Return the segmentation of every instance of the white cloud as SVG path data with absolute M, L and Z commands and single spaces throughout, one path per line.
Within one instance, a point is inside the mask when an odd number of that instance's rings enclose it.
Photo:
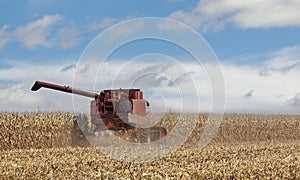
M 39 46 L 48 47 L 48 48 L 53 46 L 53 44 L 49 39 L 52 32 L 52 28 L 60 22 L 62 21 L 62 16 L 61 16 L 57 14 L 53 15 L 47 15 L 33 22 L 26 24 L 28 25 L 18 27 L 14 32 L 15 37 L 17 41 L 21 43 L 24 47 L 30 48 L 34 48 Z
M 80 34 L 75 25 L 71 23 L 66 23 L 61 15 L 57 14 L 52 15 L 46 15 L 34 21 L 22 26 L 18 26 L 17 28 L 12 31 L 7 31 L 9 25 L 5 25 L 0 31 L 0 49 L 4 47 L 9 41 L 15 41 L 19 43 L 26 48 L 33 49 L 38 47 L 55 48 L 60 48 L 64 49 L 66 48 L 70 48 L 78 44 L 81 39 Z
M 17 61 L 11 61 L 8 63 L 11 68 L 4 69 L 0 69 L 0 109 L 3 111 L 34 111 L 39 109 L 42 110 L 52 110 L 56 111 L 61 110 L 65 110 L 72 111 L 72 101 L 71 96 L 66 95 L 62 93 L 54 93 L 50 91 L 43 91 L 36 93 L 30 91 L 31 87 L 36 80 L 43 80 L 60 84 L 65 85 L 69 85 L 72 83 L 72 79 L 74 71 L 70 70 L 65 72 L 61 72 L 62 68 L 67 66 L 69 64 L 58 64 L 54 65 L 48 64 L 41 65 L 16 62 Z
M 116 24 L 127 20 L 132 19 L 132 17 L 130 16 L 128 16 L 124 18 L 112 18 L 108 17 L 102 18 L 99 20 L 93 22 L 88 25 L 88 29 L 91 31 L 97 31 L 108 28 Z
M 10 41 L 11 37 L 10 33 L 6 31 L 9 27 L 9 25 L 4 25 L 0 30 L 0 50 Z
M 255 112 L 256 110 L 274 112 L 272 113 L 285 112 L 291 112 L 296 113 L 300 110 L 287 106 L 287 100 L 295 96 L 295 94 L 299 92 L 300 86 L 297 82 L 300 74 L 300 66 L 294 64 L 300 61 L 299 46 L 288 47 L 272 53 L 265 61 L 264 65 L 259 67 L 255 66 L 238 66 L 230 64 L 223 64 L 223 67 L 226 80 L 228 103 L 226 108 L 234 109 L 242 104 L 241 108 L 248 107 L 253 107 L 251 112 Z M 250 99 L 244 101 L 236 100 L 244 93 L 253 89 L 255 90 Z M 261 71 L 267 72 L 268 76 L 262 76 Z
M 76 27 L 74 25 L 71 25 L 63 27 L 62 28 L 58 30 L 57 34 L 55 36 L 52 41 L 52 44 L 57 44 L 55 45 L 63 49 L 70 48 L 78 44 L 81 39 L 80 34 Z
M 280 50 L 271 54 L 270 53 L 269 59 L 265 64 L 265 68 L 264 68 L 260 71 L 260 75 L 264 76 L 268 76 L 271 74 L 282 74 L 287 72 L 292 71 L 299 69 L 300 65 L 300 46 L 296 46 L 292 47 L 287 47 Z
M 124 24 L 120 26 L 123 28 L 113 28 L 108 31 L 106 35 L 108 37 L 112 40 L 116 40 L 118 38 L 122 37 L 126 35 L 127 37 L 127 35 L 129 36 L 135 33 L 141 32 L 142 29 L 145 29 L 145 23 L 141 21 L 138 22 L 134 21 L 128 21 Z
M 97 72 L 99 67 L 95 61 L 83 62 L 80 66 L 76 65 L 76 78 L 77 82 L 76 87 L 93 90 L 94 86 L 89 84 L 91 82 L 96 82 L 96 90 L 106 89 L 111 87 L 112 80 L 115 80 L 115 88 L 129 88 L 134 79 L 134 86 L 144 90 L 145 96 L 149 99 L 151 95 L 160 94 L 164 97 L 168 105 L 168 109 L 180 109 L 180 95 L 174 86 L 170 86 L 169 80 L 175 82 L 179 86 L 183 88 L 186 102 L 195 102 L 195 97 L 190 95 L 193 83 L 188 76 L 192 77 L 196 84 L 200 102 L 201 111 L 209 111 L 210 107 L 211 88 L 208 80 L 205 76 L 205 72 L 201 71 L 194 63 L 186 61 L 179 63 L 185 68 L 183 70 L 171 64 L 166 63 L 162 66 L 157 66 L 160 62 L 166 62 L 161 59 L 156 61 L 147 61 L 135 62 L 124 64 L 124 61 L 118 60 L 114 60 L 107 62 L 103 65 L 103 71 L 97 77 L 91 72 Z M 226 86 L 227 112 L 247 112 L 256 113 L 260 112 L 279 113 L 295 113 L 299 112 L 299 106 L 289 106 L 294 103 L 294 99 L 298 101 L 300 85 L 298 81 L 300 74 L 300 67 L 296 67 L 284 73 L 277 72 L 273 72 L 268 76 L 262 76 L 258 73 L 263 69 L 272 64 L 280 67 L 287 62 L 288 57 L 294 57 L 291 61 L 297 59 L 297 50 L 291 55 L 291 49 L 298 49 L 295 47 L 289 47 L 273 53 L 262 68 L 254 65 L 242 66 L 234 64 L 222 64 Z M 43 110 L 72 110 L 73 106 L 71 96 L 65 94 L 52 91 L 42 90 L 38 92 L 31 92 L 30 89 L 35 80 L 43 80 L 64 85 L 72 85 L 74 69 L 70 69 L 67 71 L 60 71 L 71 64 L 41 65 L 37 65 L 22 63 L 11 63 L 9 69 L 0 69 L 0 81 L 12 82 L 21 82 L 13 86 L 8 87 L 0 85 L 0 106 L 1 110 L 19 109 L 36 110 L 38 106 Z M 80 98 L 80 109 L 88 112 L 90 99 Z M 196 108 L 191 105 L 185 105 L 184 111 L 192 111 Z M 157 106 L 164 106 L 164 104 L 153 102 Z M 250 94 L 251 98 L 245 98 L 245 93 Z M 277 59 L 286 59 L 280 63 Z M 165 107 L 155 107 L 155 109 L 162 109 Z M 22 107 L 22 99 L 26 100 Z M 160 74 L 154 73 L 156 72 L 163 72 Z
M 40 103 L 40 99 L 37 97 L 30 95 L 29 92 L 25 90 L 25 86 L 22 84 L 18 84 L 14 85 L 10 85 L 5 87 L 2 87 L 0 90 L 0 107 L 1 107 L 6 110 L 16 110 L 20 109 L 25 110 L 27 110 L 23 108 L 29 106 L 27 105 L 32 106 L 32 104 L 36 104 Z
M 288 100 L 287 99 L 288 104 L 292 105 L 290 106 L 300 107 L 300 93 L 296 93 L 298 94 L 294 94 L 296 95 L 292 98 Z
M 12 61 L 8 61 L 7 63 L 10 67 L 6 69 L 0 69 L 0 80 L 10 81 L 14 82 L 15 81 L 28 82 L 32 83 L 33 80 L 40 78 L 42 79 L 55 80 L 59 82 L 68 82 L 72 81 L 72 79 L 73 71 L 61 72 L 62 68 L 67 66 L 70 64 L 58 64 L 54 65 L 44 64 L 30 64 L 23 62 Z
M 39 110 L 44 111 L 73 111 L 72 105 L 72 101 L 71 96 L 61 93 L 56 93 L 49 91 L 34 92 L 30 91 L 31 86 L 33 85 L 33 81 L 28 81 L 12 85 L 5 85 L 7 86 L 2 85 L 0 89 L 0 111 L 35 111 Z
M 266 28 L 279 27 L 296 26 L 300 26 L 300 0 L 260 0 L 246 1 L 224 0 L 202 0 L 198 2 L 196 7 L 189 11 L 176 11 L 170 14 L 169 17 L 170 18 L 182 21 L 187 24 L 195 28 L 204 30 L 205 31 L 209 29 L 219 30 L 225 26 L 225 24 L 232 23 L 239 27 L 244 29 L 253 28 Z
M 96 31 L 107 28 L 119 22 L 121 22 L 121 20 L 114 18 L 103 18 L 98 21 L 94 22 L 89 25 L 89 29 L 92 31 Z
M 279 66 L 285 64 L 293 64 L 299 61 L 300 59 L 300 46 L 294 46 L 290 47 L 286 47 L 279 50 L 270 54 L 270 61 L 267 62 L 267 65 L 270 66 Z
M 300 72 L 294 73 L 289 72 L 282 75 L 273 74 L 267 77 L 263 77 L 258 75 L 260 68 L 248 66 L 226 65 L 224 63 L 223 67 L 226 85 L 226 111 L 229 112 L 256 113 L 298 113 L 300 109 L 296 109 L 287 105 L 287 97 L 293 97 L 295 93 L 299 91 L 300 86 L 297 82 L 297 78 L 300 74 Z M 255 92 L 251 94 L 251 98 L 245 98 L 245 92 Z M 280 98 L 277 97 L 280 93 Z

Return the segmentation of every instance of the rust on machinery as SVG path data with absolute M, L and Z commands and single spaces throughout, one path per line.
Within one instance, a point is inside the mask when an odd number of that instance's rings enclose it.
M 148 142 L 163 138 L 167 134 L 166 129 L 162 127 L 144 128 L 137 128 L 131 123 L 129 121 L 128 115 L 131 114 L 141 116 L 141 117 L 146 115 L 146 108 L 150 104 L 145 100 L 143 98 L 143 92 L 139 89 L 123 89 L 103 90 L 99 93 L 95 93 L 83 90 L 77 89 L 67 86 L 63 86 L 46 82 L 40 81 L 36 81 L 30 90 L 36 91 L 42 88 L 46 88 L 64 92 L 83 96 L 95 99 L 91 101 L 90 107 L 91 123 L 94 124 L 96 131 L 99 130 L 107 129 L 118 132 L 122 131 L 135 138 L 143 139 L 147 139 Z

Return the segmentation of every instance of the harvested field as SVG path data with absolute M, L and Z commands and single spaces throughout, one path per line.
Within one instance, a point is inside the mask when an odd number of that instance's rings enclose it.
M 300 179 L 300 116 L 292 115 L 249 115 L 231 114 L 225 115 L 218 132 L 213 140 L 209 145 L 202 149 L 196 148 L 207 120 L 207 114 L 199 115 L 196 128 L 187 142 L 172 154 L 160 160 L 148 163 L 137 163 L 121 162 L 110 158 L 100 153 L 94 147 L 78 147 L 72 142 L 71 135 L 73 126 L 74 114 L 68 113 L 0 113 L 0 147 L 1 153 L 0 178 L 28 178 L 32 177 L 65 178 L 119 178 L 131 179 L 174 178 L 190 178 L 194 179 L 203 178 L 225 178 L 229 179 L 236 178 L 287 178 Z M 174 125 L 177 114 L 167 114 L 160 123 L 170 131 Z

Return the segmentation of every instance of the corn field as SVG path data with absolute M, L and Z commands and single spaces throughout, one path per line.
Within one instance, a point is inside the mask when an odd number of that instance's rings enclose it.
M 157 161 L 146 163 L 137 163 L 123 162 L 112 159 L 89 146 L 80 147 L 72 139 L 73 124 L 76 117 L 74 114 L 61 112 L 49 113 L 8 113 L 2 112 L 0 116 L 0 159 L 0 179 L 12 178 L 16 179 L 25 178 L 65 178 L 77 179 L 88 178 L 111 179 L 185 179 L 234 179 L 256 178 L 281 179 L 300 179 L 300 115 L 265 115 L 243 114 L 226 114 L 217 133 L 209 145 L 201 149 L 197 147 L 207 121 L 208 115 L 203 113 L 198 116 L 198 122 L 187 142 L 173 153 Z M 175 125 L 178 114 L 170 113 L 163 116 L 160 126 L 164 126 L 169 133 Z

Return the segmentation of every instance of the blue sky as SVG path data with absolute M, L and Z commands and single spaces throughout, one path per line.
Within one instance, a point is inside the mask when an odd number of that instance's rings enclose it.
M 47 53 L 48 60 L 60 59 L 63 57 L 72 59 L 77 58 L 89 42 L 103 29 L 120 21 L 133 18 L 144 17 L 167 17 L 171 14 L 177 11 L 191 12 L 197 5 L 199 1 L 193 1 L 167 0 L 146 2 L 136 1 L 91 1 L 88 3 L 84 1 L 77 1 L 70 3 L 66 1 L 55 2 L 51 1 L 40 2 L 35 0 L 18 2 L 1 0 L 1 17 L 0 22 L 2 29 L 6 26 L 8 32 L 14 31 L 17 27 L 26 25 L 29 23 L 40 19 L 46 15 L 53 15 L 57 14 L 61 16 L 63 20 L 59 21 L 53 28 L 48 38 L 51 38 L 51 33 L 56 33 L 54 28 L 61 28 L 65 26 L 72 26 L 78 31 L 79 41 L 71 47 L 65 48 L 54 47 L 48 48 L 43 46 L 37 45 L 32 49 L 24 47 L 19 43 L 13 41 L 6 44 L 1 51 L 1 58 L 11 58 L 20 59 L 25 58 L 38 61 Z M 299 26 L 274 27 L 268 28 L 263 27 L 254 29 L 251 28 L 247 29 L 239 28 L 234 24 L 230 23 L 220 30 L 212 30 L 204 31 L 198 28 L 198 30 L 212 47 L 221 61 L 234 57 L 244 55 L 255 55 L 259 54 L 263 55 L 269 52 L 279 50 L 283 47 L 293 46 L 297 46 L 300 40 L 299 31 Z M 98 27 L 92 28 L 91 26 L 104 23 Z M 105 19 L 112 20 L 105 25 Z M 11 9 L 19 9 L 17 13 Z M 244 63 L 254 63 L 250 61 Z
M 44 108 L 49 101 L 41 95 L 50 96 L 52 94 L 32 95 L 28 88 L 35 79 L 29 72 L 40 69 L 44 73 L 35 73 L 36 79 L 43 78 L 43 80 L 72 84 L 72 71 L 67 75 L 62 75 L 58 72 L 65 67 L 76 63 L 80 56 L 91 40 L 105 29 L 117 23 L 127 20 L 144 17 L 157 17 L 174 19 L 191 26 L 204 37 L 215 53 L 222 65 L 226 82 L 228 112 L 250 112 L 258 110 L 269 112 L 297 113 L 300 105 L 300 89 L 296 82 L 298 75 L 300 56 L 300 2 L 296 0 L 278 0 L 250 1 L 216 0 L 212 1 L 204 0 L 195 0 L 185 1 L 181 0 L 125 1 L 106 0 L 102 1 L 56 1 L 46 0 L 42 2 L 37 0 L 17 1 L 0 0 L 0 90 L 1 110 L 29 110 L 36 109 L 36 105 Z M 148 52 L 162 53 L 182 59 L 185 53 L 182 49 L 164 42 L 157 42 L 149 40 L 129 44 L 115 53 L 111 58 L 120 59 L 131 58 Z M 16 101 L 12 90 L 27 97 L 28 103 L 23 104 Z M 50 102 L 54 104 L 50 109 L 58 109 L 62 106 L 59 101 Z M 46 75 L 51 73 L 58 78 Z M 10 76 L 6 73 L 15 73 Z M 264 88 L 264 84 L 269 86 Z

